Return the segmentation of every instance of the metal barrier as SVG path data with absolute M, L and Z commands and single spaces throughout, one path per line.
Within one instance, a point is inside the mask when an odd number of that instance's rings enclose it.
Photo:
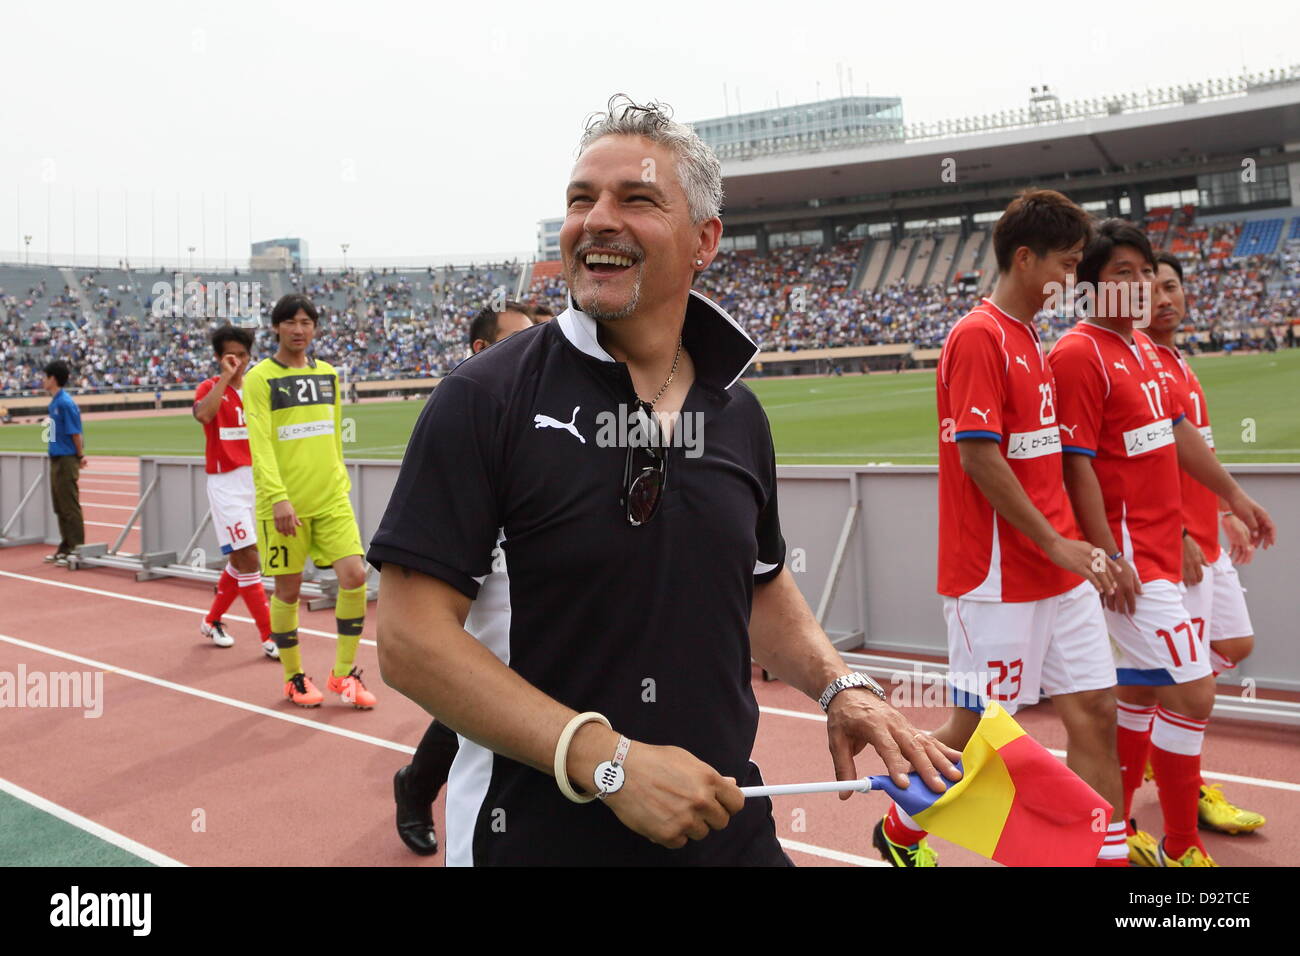
M 789 569 L 819 621 L 842 652 L 863 647 L 869 655 L 845 654 L 849 663 L 875 674 L 894 666 L 886 655 L 908 654 L 946 658 L 947 651 L 940 599 L 935 593 L 937 524 L 937 468 L 933 466 L 778 466 L 778 491 Z M 1295 640 L 1294 581 L 1300 562 L 1300 464 L 1251 464 L 1229 466 L 1246 491 L 1269 508 L 1279 528 L 1280 544 L 1240 570 L 1258 637 L 1255 652 L 1230 678 L 1250 687 L 1300 691 L 1300 647 Z M 223 562 L 210 525 L 202 458 L 149 457 L 141 459 L 140 486 L 145 489 L 138 509 L 143 553 L 137 557 L 114 556 L 105 545 L 84 547 L 76 557 L 79 564 L 130 568 L 141 579 L 169 575 L 215 582 Z M 0 515 L 9 543 L 58 540 L 56 523 L 42 486 L 46 456 L 5 454 L 0 455 Z M 392 460 L 348 461 L 352 499 L 364 543 L 376 532 L 396 481 L 399 463 Z M 1270 701 L 1253 702 L 1246 693 L 1219 696 L 1218 712 L 1274 720 L 1300 719 L 1300 706 Z M 332 603 L 332 575 L 323 576 L 308 594 L 314 608 Z M 369 582 L 377 590 L 377 574 Z
M 128 532 L 124 531 L 113 546 L 85 545 L 71 559 L 69 567 L 112 567 L 136 572 L 137 580 L 176 577 L 216 583 L 226 562 L 212 527 L 208 503 L 204 458 L 184 456 L 148 456 L 140 458 L 140 485 L 144 490 L 127 527 L 140 518 L 141 554 L 128 556 L 117 553 Z M 351 497 L 364 543 L 368 541 L 377 529 L 397 475 L 398 462 L 363 460 L 346 463 L 352 484 Z M 314 568 L 308 561 L 301 593 L 312 611 L 334 605 L 338 583 L 333 571 Z M 372 570 L 368 579 L 368 596 L 373 600 L 378 594 L 378 576 Z M 266 587 L 273 588 L 273 579 L 266 578 Z
M 49 456 L 41 453 L 0 453 L 0 548 L 44 542 L 58 543 L 57 519 L 53 513 L 47 488 Z

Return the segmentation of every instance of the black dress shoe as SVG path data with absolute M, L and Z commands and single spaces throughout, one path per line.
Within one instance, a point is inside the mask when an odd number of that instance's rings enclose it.
M 406 779 L 410 766 L 404 766 L 397 771 L 394 778 L 394 792 L 396 804 L 396 820 L 398 835 L 406 846 L 412 851 L 420 855 L 434 855 L 438 849 L 437 837 L 432 817 L 432 803 L 420 803 L 411 799 L 407 792 Z

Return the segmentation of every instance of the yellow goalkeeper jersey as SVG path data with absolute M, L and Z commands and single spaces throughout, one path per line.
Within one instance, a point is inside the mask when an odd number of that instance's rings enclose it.
M 310 358 L 305 368 L 288 367 L 271 356 L 257 363 L 245 375 L 242 393 L 255 484 L 257 518 L 271 518 L 275 503 L 288 499 L 301 518 L 322 514 L 348 504 L 350 482 L 343 459 L 341 397 L 337 373 L 328 363 Z

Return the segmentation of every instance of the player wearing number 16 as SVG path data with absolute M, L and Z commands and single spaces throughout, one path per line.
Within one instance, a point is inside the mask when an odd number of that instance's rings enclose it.
M 243 392 L 256 489 L 257 536 L 266 572 L 276 580 L 271 605 L 272 636 L 279 650 L 285 678 L 284 696 L 299 706 L 317 707 L 324 698 L 304 672 L 298 640 L 298 603 L 302 574 L 308 554 L 319 568 L 333 567 L 338 577 L 336 658 L 326 688 L 360 710 L 374 708 L 376 698 L 362 685 L 360 672 L 353 666 L 364 623 L 366 603 L 366 572 L 359 532 L 349 497 L 350 484 L 342 453 L 341 395 L 337 373 L 330 365 L 307 354 L 317 330 L 318 312 L 308 297 L 294 293 L 280 298 L 270 316 L 279 343 L 275 355 L 258 363 L 247 374 Z
M 221 616 L 240 595 L 257 625 L 264 653 L 274 660 L 279 652 L 271 636 L 269 609 L 256 551 L 255 492 L 241 390 L 253 346 L 252 332 L 226 324 L 215 331 L 210 339 L 219 365 L 219 374 L 201 383 L 197 388 L 192 413 L 203 426 L 205 437 L 205 460 L 211 520 L 223 555 L 229 560 L 218 581 L 214 600 L 199 629 L 219 647 L 231 647 L 235 639 L 226 630 Z

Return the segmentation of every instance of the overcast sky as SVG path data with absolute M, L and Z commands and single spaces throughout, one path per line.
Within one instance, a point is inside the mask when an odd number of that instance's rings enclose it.
M 724 84 L 732 113 L 835 96 L 851 72 L 853 92 L 901 96 L 906 121 L 934 120 L 1023 106 L 1030 86 L 1047 82 L 1066 100 L 1282 67 L 1300 60 L 1300 5 L 1293 0 L 1088 4 L 799 2 L 515 3 L 166 2 L 70 3 L 43 1 L 0 5 L 1 58 L 0 259 L 12 259 L 30 233 L 32 260 L 100 255 L 113 262 L 127 249 L 135 265 L 194 246 L 196 258 L 246 260 L 248 240 L 293 234 L 307 240 L 312 260 L 337 260 L 346 241 L 352 261 L 418 256 L 521 253 L 535 249 L 536 221 L 562 213 L 563 191 L 584 117 L 617 91 L 668 102 L 685 121 L 724 114 Z

